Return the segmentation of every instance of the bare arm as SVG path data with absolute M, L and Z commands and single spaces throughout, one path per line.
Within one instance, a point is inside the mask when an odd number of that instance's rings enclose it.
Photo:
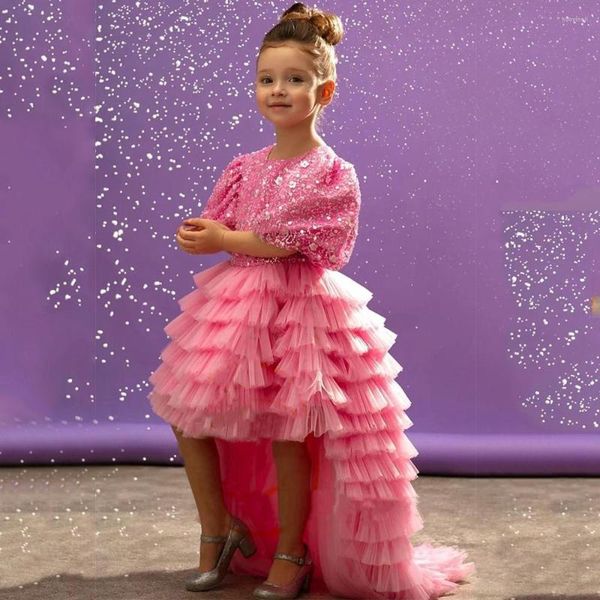
M 291 255 L 296 253 L 296 251 L 283 249 L 266 243 L 252 231 L 245 231 L 225 230 L 222 239 L 222 249 L 227 252 L 244 254 L 257 257 L 282 257 Z

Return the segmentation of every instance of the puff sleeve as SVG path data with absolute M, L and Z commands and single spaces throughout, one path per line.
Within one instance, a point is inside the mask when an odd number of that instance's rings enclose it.
M 254 232 L 266 243 L 289 250 L 295 250 L 306 257 L 310 263 L 334 270 L 339 270 L 348 263 L 357 237 L 359 215 L 361 200 L 359 181 L 354 167 L 351 163 L 337 159 L 324 175 L 312 184 L 305 194 L 299 188 L 297 199 L 289 203 L 277 218 L 270 221 L 264 230 Z
M 226 167 L 217 181 L 209 198 L 199 218 L 204 218 L 218 221 L 226 225 L 230 228 L 234 229 L 236 224 L 234 212 L 234 207 L 237 200 L 240 185 L 242 178 L 242 165 L 243 161 L 241 156 L 233 159 Z

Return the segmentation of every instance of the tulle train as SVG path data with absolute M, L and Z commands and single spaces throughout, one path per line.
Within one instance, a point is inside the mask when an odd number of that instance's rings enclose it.
M 305 536 L 315 562 L 315 577 L 324 582 L 330 593 L 344 597 L 395 600 L 430 600 L 451 591 L 476 568 L 465 561 L 466 553 L 452 546 L 411 545 L 409 537 L 424 527 L 412 482 L 419 473 L 411 459 L 419 454 L 404 432 L 413 424 L 404 411 L 412 404 L 395 379 L 403 367 L 388 353 L 397 336 L 385 326 L 385 318 L 366 307 L 373 293 L 344 274 L 305 263 L 283 262 L 247 267 L 222 262 L 195 275 L 196 289 L 179 300 L 181 313 L 164 328 L 171 341 L 161 353 L 162 363 L 149 379 L 154 387 L 148 397 L 155 412 L 190 437 L 215 437 L 219 446 L 223 483 L 229 510 L 244 519 L 253 531 L 259 552 L 248 560 L 235 556 L 231 566 L 233 572 L 264 577 L 268 572 L 278 536 L 277 479 L 269 444 L 275 440 L 306 441 L 312 460 L 311 509 Z

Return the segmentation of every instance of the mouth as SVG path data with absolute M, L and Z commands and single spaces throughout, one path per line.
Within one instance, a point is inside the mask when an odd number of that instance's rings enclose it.
M 282 104 L 273 104 L 268 106 L 273 107 L 288 107 L 292 105 Z

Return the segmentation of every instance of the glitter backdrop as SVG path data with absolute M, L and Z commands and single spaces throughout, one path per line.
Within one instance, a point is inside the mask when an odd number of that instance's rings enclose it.
M 600 464 L 600 316 L 591 313 L 592 297 L 600 297 L 600 192 L 598 151 L 599 13 L 594 2 L 337 3 L 319 5 L 340 15 L 347 31 L 339 51 L 337 96 L 325 112 L 321 134 L 339 155 L 356 165 L 363 197 L 359 235 L 353 257 L 344 272 L 375 292 L 369 307 L 387 317 L 386 326 L 399 334 L 391 353 L 404 366 L 398 380 L 412 400 L 410 437 L 421 452 L 419 467 L 460 456 L 465 471 L 481 449 L 493 448 L 476 467 L 508 469 L 512 435 L 525 445 L 545 440 L 543 459 L 551 470 L 570 447 L 569 465 Z M 274 141 L 272 125 L 257 112 L 253 95 L 255 58 L 262 37 L 288 5 L 270 2 L 126 1 L 12 1 L 0 6 L 0 190 L 3 284 L 1 296 L 0 463 L 174 460 L 174 439 L 148 408 L 148 376 L 167 340 L 162 328 L 178 313 L 177 299 L 193 289 L 192 274 L 223 259 L 225 255 L 190 256 L 177 249 L 174 232 L 184 217 L 198 215 L 222 169 L 236 153 L 253 151 Z

